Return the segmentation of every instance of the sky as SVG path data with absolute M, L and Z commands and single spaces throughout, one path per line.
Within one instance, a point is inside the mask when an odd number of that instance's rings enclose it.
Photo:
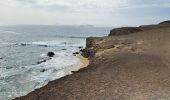
M 24 24 L 45 25 L 85 25 L 106 26 L 132 26 L 148 24 L 155 24 L 165 20 L 170 20 L 170 0 L 0 0 L 0 25 L 7 25 Z

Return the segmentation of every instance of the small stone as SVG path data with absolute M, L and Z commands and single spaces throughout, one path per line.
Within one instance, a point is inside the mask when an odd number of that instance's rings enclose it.
M 21 46 L 26 46 L 28 44 L 21 43 Z
M 81 49 L 84 47 L 80 46 L 77 48 Z
M 66 49 L 60 49 L 63 50 L 68 50 Z
M 40 70 L 40 72 L 44 72 L 48 70 L 47 69 L 44 69 Z
M 37 62 L 37 64 L 42 64 L 40 63 L 46 62 L 46 60 L 42 60 L 42 61 Z
M 12 69 L 14 67 L 8 66 L 7 65 L 6 69 Z
M 79 52 L 74 52 L 73 55 L 75 56 L 79 54 Z

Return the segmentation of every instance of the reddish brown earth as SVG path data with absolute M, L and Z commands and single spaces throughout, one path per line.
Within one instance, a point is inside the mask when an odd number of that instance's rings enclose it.
M 36 90 L 23 97 L 17 98 L 14 100 L 170 100 L 170 24 L 152 25 L 137 27 L 143 30 L 132 34 L 125 35 L 125 34 L 117 36 L 96 37 L 87 39 L 87 46 L 84 53 L 88 53 L 88 55 L 90 62 L 89 66 L 73 74 L 51 82 L 46 86 Z

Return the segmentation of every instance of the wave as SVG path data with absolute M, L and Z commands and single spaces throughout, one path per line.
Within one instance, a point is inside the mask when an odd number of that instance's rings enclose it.
M 23 67 L 15 69 L 16 68 L 6 70 L 5 68 L 2 70 L 0 72 L 3 71 L 3 74 L 1 74 L 1 77 L 3 77 L 0 81 L 0 87 L 1 85 L 0 89 L 1 90 L 1 88 L 6 88 L 10 87 L 10 88 L 4 91 L 1 91 L 0 96 L 0 99 L 8 100 L 12 98 L 25 95 L 30 92 L 37 88 L 39 88 L 45 85 L 50 81 L 60 78 L 66 75 L 65 68 L 72 66 L 79 66 L 81 65 L 81 61 L 76 57 L 71 54 L 68 54 L 65 52 L 61 51 L 59 52 L 55 52 L 56 55 L 51 59 L 46 58 L 48 57 L 47 56 L 43 56 L 43 59 L 49 59 L 45 62 L 41 63 L 42 64 L 37 64 Z M 44 55 L 46 54 L 42 54 L 39 56 Z M 67 56 L 65 55 L 67 54 Z
M 0 33 L 5 34 L 3 33 L 8 34 L 19 34 L 19 33 L 12 31 L 0 30 Z
M 86 39 L 87 37 L 75 36 L 67 36 L 57 35 L 56 37 L 64 38 L 68 38 L 79 39 Z
M 14 45 L 18 45 L 16 43 L 12 43 L 4 42 L 5 43 L 0 43 L 0 48 L 5 47 L 13 46 Z
M 25 43 L 20 43 L 18 44 L 22 46 L 33 45 L 47 47 L 80 47 L 78 46 L 84 47 L 85 46 L 85 42 L 83 41 L 77 41 L 79 42 L 75 41 L 41 41 L 37 42 Z

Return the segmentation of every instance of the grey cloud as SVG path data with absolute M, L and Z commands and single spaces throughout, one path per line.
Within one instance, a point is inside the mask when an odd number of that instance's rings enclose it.
M 131 5 L 137 6 L 135 5 L 142 6 L 158 6 L 162 7 L 160 6 L 170 5 L 170 0 L 128 0 L 128 3 Z
M 27 4 L 37 4 L 37 0 L 16 0 L 17 2 Z

